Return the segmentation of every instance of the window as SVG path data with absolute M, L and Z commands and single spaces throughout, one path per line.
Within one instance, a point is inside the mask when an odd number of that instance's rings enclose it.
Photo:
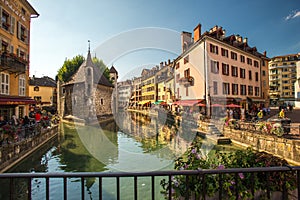
M 184 77 L 186 78 L 190 77 L 190 68 L 189 68 L 185 70 L 184 71 Z
M 104 105 L 104 102 L 102 97 L 100 100 L 100 104 L 103 105 Z
M 240 78 L 245 78 L 245 69 L 241 68 L 240 69 Z
M 251 70 L 247 71 L 249 72 L 249 80 L 252 80 L 252 71 Z
M 180 65 L 179 61 L 178 63 L 177 61 L 176 66 L 176 67 L 174 68 L 179 69 Z
M 179 100 L 180 96 L 180 90 L 181 89 L 177 88 L 177 97 Z
M 234 66 L 231 66 L 232 76 L 234 77 L 238 77 L 238 67 Z
M 237 53 L 233 52 L 231 52 L 231 59 L 236 60 L 237 60 Z
M 221 48 L 221 55 L 228 58 L 228 50 L 223 48 Z
M 259 65 L 258 61 L 255 60 L 254 63 L 254 67 L 259 67 Z
M 5 94 L 8 95 L 9 93 L 9 74 L 3 73 L 1 73 L 1 94 Z
M 242 55 L 240 55 L 240 61 L 243 63 L 245 63 L 245 57 Z
M 255 72 L 255 81 L 259 81 L 259 76 L 258 72 Z
M 25 77 L 24 76 L 20 76 L 19 79 L 19 95 L 21 96 L 25 96 Z
M 242 95 L 246 95 L 246 85 L 240 85 L 240 94 Z
M 213 94 L 216 95 L 218 94 L 218 82 L 217 81 L 213 81 Z
M 176 82 L 178 82 L 180 78 L 180 74 L 178 74 L 180 73 L 176 74 Z
M 219 62 L 215 61 L 211 61 L 211 72 L 217 74 L 219 73 Z
M 2 10 L 2 14 L 1 12 L 2 17 L 1 20 L 2 28 L 8 31 L 9 31 L 10 24 L 9 23 L 10 16 L 9 15 L 3 8 Z
M 247 63 L 248 65 L 252 65 L 252 59 L 251 58 L 247 58 Z
M 262 72 L 263 77 L 264 76 L 266 76 L 266 71 L 264 69 Z
M 188 91 L 188 87 L 186 87 L 186 96 L 190 95 L 189 94 Z
M 238 95 L 238 84 L 232 84 L 232 95 Z
M 229 75 L 229 65 L 224 63 L 222 63 L 222 74 L 225 75 Z
M 218 46 L 211 44 L 210 45 L 210 52 L 217 54 L 218 54 Z
M 187 55 L 184 59 L 184 64 L 188 63 L 189 61 L 189 55 Z
M 255 87 L 255 96 L 259 96 L 259 87 Z
M 253 95 L 253 86 L 248 86 L 248 95 Z
M 223 83 L 223 94 L 225 95 L 229 95 L 230 93 L 230 84 L 228 83 Z

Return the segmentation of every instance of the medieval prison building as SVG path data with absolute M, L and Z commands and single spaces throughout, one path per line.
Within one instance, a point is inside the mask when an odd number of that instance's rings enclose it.
M 78 120 L 86 124 L 96 121 L 99 117 L 103 117 L 107 116 L 112 115 L 112 96 L 114 88 L 114 83 L 112 83 L 106 78 L 100 70 L 93 62 L 91 57 L 90 50 L 88 52 L 87 58 L 82 64 L 74 75 L 70 79 L 69 81 L 61 84 L 61 88 L 59 85 L 60 102 L 60 106 L 59 111 L 60 116 L 66 119 L 70 118 L 74 120 Z M 118 80 L 113 80 L 115 83 Z

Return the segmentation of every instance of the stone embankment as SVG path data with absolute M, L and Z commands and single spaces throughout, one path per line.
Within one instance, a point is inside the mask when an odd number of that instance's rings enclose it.
M 30 154 L 38 149 L 50 140 L 58 135 L 58 125 L 54 125 L 54 126 L 47 128 L 42 128 L 40 132 L 37 134 L 33 136 L 14 143 L 4 145 L 0 147 L 0 173 L 3 173 L 26 157 L 30 155 Z

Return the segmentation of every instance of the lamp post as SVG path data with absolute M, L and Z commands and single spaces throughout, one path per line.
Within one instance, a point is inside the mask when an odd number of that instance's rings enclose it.
M 207 89 L 207 93 L 206 102 L 207 102 L 206 106 L 207 110 L 206 109 L 207 117 L 210 118 L 211 118 L 211 111 L 212 113 L 211 106 L 211 101 L 210 88 L 213 86 L 208 86 Z

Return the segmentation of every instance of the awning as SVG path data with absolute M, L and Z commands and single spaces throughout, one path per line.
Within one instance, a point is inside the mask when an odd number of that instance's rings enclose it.
M 35 100 L 30 98 L 30 97 L 8 96 L 0 96 L 0 105 L 18 105 L 31 104 L 35 104 L 36 102 Z
M 252 102 L 265 102 L 265 99 L 255 98 L 251 98 Z
M 202 102 L 205 100 L 180 100 L 172 103 L 175 105 L 186 106 L 194 106 L 194 105 Z

